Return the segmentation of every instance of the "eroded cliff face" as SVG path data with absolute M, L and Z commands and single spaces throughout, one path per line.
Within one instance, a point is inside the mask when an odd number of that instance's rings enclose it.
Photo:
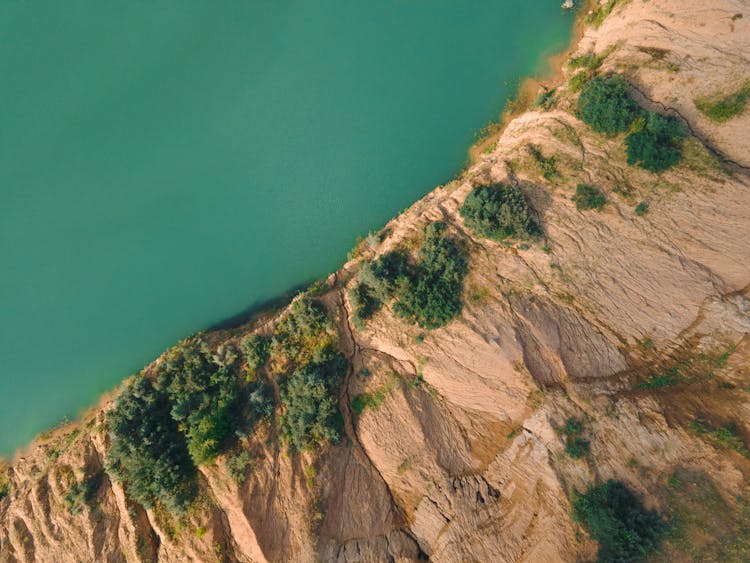
M 452 184 L 439 188 L 387 225 L 382 241 L 333 275 L 322 300 L 339 327 L 341 347 L 351 364 L 340 398 L 345 436 L 339 445 L 294 455 L 277 442 L 275 424 L 262 424 L 239 445 L 253 454 L 254 468 L 242 483 L 231 478 L 221 460 L 200 470 L 201 496 L 183 519 L 140 507 L 103 470 L 107 454 L 106 418 L 111 399 L 81 422 L 40 438 L 8 468 L 9 494 L 0 501 L 0 558 L 4 561 L 414 561 L 573 561 L 594 559 L 597 546 L 571 517 L 570 494 L 600 480 L 619 479 L 680 525 L 681 536 L 668 539 L 655 559 L 746 558 L 748 458 L 695 426 L 696 419 L 717 428 L 735 422 L 746 445 L 750 436 L 750 111 L 719 125 L 695 110 L 694 98 L 735 89 L 750 77 L 750 6 L 746 1 L 636 0 L 619 3 L 599 28 L 588 28 L 577 53 L 608 53 L 599 71 L 623 73 L 633 85 L 633 94 L 645 107 L 680 116 L 691 130 L 682 164 L 658 175 L 627 164 L 622 138 L 599 136 L 574 116 L 575 94 L 561 86 L 554 109 L 528 111 L 508 125 L 495 147 Z M 346 290 L 361 261 L 418 239 L 423 225 L 441 220 L 464 241 L 470 256 L 462 316 L 443 328 L 427 332 L 403 322 L 386 306 L 361 332 L 352 329 Z M 507 246 L 477 237 L 465 227 L 457 209 L 474 186 L 500 181 L 517 183 L 529 197 L 545 232 L 542 241 Z M 580 419 L 591 452 L 580 459 L 566 455 L 562 428 L 568 418 Z M 602 211 L 578 211 L 571 197 L 578 183 L 594 184 L 605 190 L 608 203 Z M 65 499 L 73 485 L 89 475 L 100 475 L 92 500 L 73 510 Z M 206 335 L 213 345 L 269 328 L 275 317 L 270 314 L 238 329 Z M 544 177 L 528 145 L 555 159 L 556 174 Z M 358 412 L 351 407 L 354 397 L 366 393 L 379 399 Z M 643 384 L 664 373 L 678 376 L 665 386 Z M 649 211 L 639 216 L 633 208 L 644 200 Z

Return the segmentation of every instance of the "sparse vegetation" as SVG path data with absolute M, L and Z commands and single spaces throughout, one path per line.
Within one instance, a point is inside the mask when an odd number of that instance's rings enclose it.
M 579 184 L 576 189 L 576 193 L 573 197 L 576 207 L 580 211 L 589 210 L 593 209 L 599 211 L 606 205 L 606 199 L 603 193 L 596 187 L 586 184 Z
M 611 480 L 602 485 L 593 486 L 584 494 L 576 496 L 573 501 L 574 517 L 588 530 L 590 534 L 599 544 L 597 559 L 601 562 L 625 562 L 640 561 L 659 545 L 667 530 L 667 524 L 655 510 L 645 510 L 641 502 L 629 488 L 621 482 Z
M 587 70 L 583 70 L 572 75 L 568 82 L 568 90 L 572 93 L 576 93 L 582 90 L 587 83 L 593 78 L 593 74 Z
M 628 92 L 629 84 L 621 75 L 614 75 L 607 77 L 596 77 L 587 82 L 577 102 L 577 116 L 595 131 L 610 135 L 625 132 L 642 111 L 636 102 L 632 100 Z
M 250 452 L 242 450 L 227 458 L 224 464 L 228 474 L 235 481 L 241 484 L 247 479 L 248 473 L 254 468 L 254 459 Z
M 489 187 L 485 186 L 476 188 L 466 197 L 460 212 L 468 228 L 483 236 L 497 241 L 501 241 L 509 237 L 523 239 L 541 234 L 541 230 L 522 191 L 515 185 L 501 184 Z
M 557 169 L 557 161 L 554 155 L 547 157 L 544 156 L 540 148 L 532 144 L 528 144 L 526 147 L 529 153 L 532 157 L 539 170 L 539 171 L 546 180 L 553 181 L 560 178 L 560 175 Z
M 101 484 L 103 476 L 103 472 L 99 472 L 85 478 L 80 482 L 74 481 L 65 495 L 64 501 L 71 515 L 75 516 L 81 513 L 85 507 L 91 504 Z
M 374 409 L 380 406 L 385 399 L 395 386 L 398 379 L 393 373 L 385 383 L 372 391 L 356 395 L 352 399 L 352 408 L 356 414 L 360 415 L 368 408 Z
M 577 459 L 581 458 L 588 454 L 590 447 L 590 442 L 583 437 L 584 429 L 582 422 L 572 417 L 566 420 L 565 426 L 561 429 L 561 433 L 565 436 L 565 453 L 572 458 Z
M 726 95 L 716 95 L 694 99 L 695 107 L 710 119 L 718 123 L 723 123 L 743 113 L 745 110 L 750 100 L 750 80 L 746 80 L 738 90 Z
M 541 108 L 547 110 L 554 108 L 557 102 L 555 95 L 557 90 L 553 89 L 542 88 L 537 95 L 533 103 L 533 107 L 537 108 Z
M 733 421 L 721 426 L 715 426 L 705 420 L 695 419 L 690 426 L 693 431 L 699 435 L 706 437 L 718 446 L 734 450 L 746 457 L 750 457 L 750 452 L 747 448 L 740 432 L 737 426 Z
M 599 27 L 607 16 L 611 13 L 618 3 L 622 2 L 624 0 L 607 0 L 606 2 L 600 3 L 596 9 L 586 16 L 585 21 L 586 23 L 595 27 Z

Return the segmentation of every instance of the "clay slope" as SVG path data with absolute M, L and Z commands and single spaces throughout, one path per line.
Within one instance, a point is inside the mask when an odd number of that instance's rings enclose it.
M 575 94 L 560 86 L 553 109 L 531 109 L 508 125 L 497 144 L 455 182 L 434 191 L 385 227 L 380 241 L 332 276 L 322 300 L 337 323 L 342 351 L 351 364 L 340 399 L 346 437 L 338 445 L 300 454 L 289 453 L 276 439 L 275 424 L 261 425 L 240 443 L 256 460 L 252 474 L 241 484 L 229 477 L 222 460 L 200 469 L 201 497 L 184 519 L 140 507 L 103 471 L 107 454 L 106 417 L 111 400 L 80 423 L 42 437 L 8 467 L 10 494 L 0 501 L 0 559 L 4 561 L 357 561 L 574 561 L 595 559 L 596 544 L 571 517 L 570 494 L 607 479 L 620 479 L 660 512 L 686 524 L 662 546 L 656 560 L 743 560 L 750 552 L 743 542 L 750 523 L 743 501 L 750 471 L 747 447 L 729 447 L 705 429 L 734 423 L 745 445 L 750 437 L 750 111 L 719 125 L 697 111 L 694 98 L 731 90 L 750 77 L 750 5 L 742 0 L 717 0 L 709 6 L 698 0 L 620 1 L 599 29 L 588 28 L 577 53 L 607 54 L 598 71 L 623 73 L 633 85 L 633 95 L 647 108 L 679 116 L 691 130 L 682 164 L 658 175 L 627 164 L 623 138 L 599 136 L 574 116 Z M 347 290 L 362 261 L 419 239 L 423 225 L 440 219 L 465 243 L 470 258 L 460 317 L 445 327 L 428 332 L 403 322 L 386 306 L 361 332 L 352 328 Z M 465 227 L 457 209 L 474 186 L 503 181 L 518 184 L 528 196 L 544 230 L 541 241 L 505 246 L 476 236 Z M 603 211 L 578 211 L 571 198 L 579 182 L 600 186 L 608 199 Z M 580 421 L 591 451 L 580 459 L 566 455 L 562 428 L 570 417 Z M 74 515 L 64 497 L 86 475 L 101 475 L 93 500 Z M 205 336 L 213 346 L 271 326 L 277 316 L 271 313 L 245 326 Z M 555 173 L 544 176 L 528 145 L 555 159 Z M 360 413 L 351 406 L 356 396 L 379 397 Z M 666 386 L 648 385 L 662 373 L 680 375 Z M 648 213 L 636 214 L 635 205 L 648 201 Z

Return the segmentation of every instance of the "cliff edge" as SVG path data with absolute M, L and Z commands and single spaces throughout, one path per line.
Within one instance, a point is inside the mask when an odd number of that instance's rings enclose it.
M 460 178 L 433 191 L 360 245 L 344 268 L 279 310 L 269 312 L 240 327 L 197 336 L 216 364 L 210 386 L 229 372 L 245 385 L 265 381 L 271 409 L 232 435 L 228 447 L 206 458 L 197 468 L 195 500 L 179 515 L 157 503 L 137 502 L 112 455 L 114 396 L 78 423 L 42 435 L 7 468 L 0 501 L 0 560 L 13 561 L 565 561 L 604 559 L 599 535 L 574 504 L 591 486 L 612 480 L 623 484 L 670 527 L 653 549 L 638 555 L 660 561 L 748 560 L 750 556 L 750 451 L 750 109 L 743 110 L 750 83 L 750 6 L 746 0 L 631 0 L 600 3 L 564 72 L 567 82 L 541 94 L 532 108 L 510 122 L 497 140 Z M 382 299 L 363 320 L 356 291 L 364 268 L 395 252 L 419 261 L 434 222 L 461 253 L 459 313 L 436 329 L 414 312 L 417 305 Z M 311 388 L 309 339 L 290 344 L 296 303 L 315 304 L 328 320 L 313 320 L 324 343 L 310 357 L 335 347 L 339 378 L 331 408 L 339 411 L 338 438 L 302 442 L 298 448 L 290 408 L 297 379 Z M 468 224 L 463 202 L 480 186 L 512 186 L 523 194 L 539 229 L 527 238 L 485 238 Z M 600 133 L 582 120 L 579 99 L 592 79 L 622 75 L 631 99 L 645 112 L 619 133 Z M 632 136 L 649 132 L 653 112 L 680 126 L 679 160 L 657 173 L 647 168 L 651 152 L 634 159 Z M 184 357 L 169 351 L 137 377 L 157 379 Z M 230 351 L 247 350 L 253 334 L 270 343 L 259 365 Z M 177 428 L 190 438 L 193 403 Z

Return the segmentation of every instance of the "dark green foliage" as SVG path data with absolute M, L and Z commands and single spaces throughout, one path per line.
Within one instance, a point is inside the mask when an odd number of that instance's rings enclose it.
M 79 514 L 85 506 L 91 504 L 102 482 L 103 473 L 99 472 L 86 478 L 81 482 L 74 482 L 64 497 L 64 501 L 70 512 L 74 516 Z
M 517 186 L 502 184 L 490 187 L 485 186 L 476 188 L 467 196 L 461 208 L 460 212 L 468 228 L 483 236 L 499 241 L 509 237 L 523 239 L 541 234 L 541 229 L 533 216 L 528 203 L 523 193 Z
M 586 184 L 578 184 L 573 200 L 576 204 L 577 209 L 581 211 L 593 209 L 600 210 L 606 205 L 606 199 L 603 193 L 596 187 Z
M 636 215 L 641 216 L 645 215 L 648 211 L 650 205 L 646 202 L 640 202 L 640 203 L 636 205 L 635 210 L 634 210 Z
M 627 131 L 633 121 L 641 114 L 642 110 L 631 98 L 628 92 L 628 83 L 621 75 L 613 75 L 609 77 L 595 77 L 586 83 L 577 103 L 577 116 L 597 132 L 608 134 L 615 134 Z
M 284 412 L 281 418 L 281 433 L 288 441 L 292 449 L 301 450 L 326 442 L 337 443 L 340 437 L 341 417 L 338 407 L 338 391 L 347 367 L 347 361 L 338 354 L 324 363 L 309 364 L 296 371 L 281 389 L 281 398 Z
M 384 302 L 388 300 L 406 283 L 410 273 L 408 258 L 404 252 L 397 250 L 383 255 L 376 260 L 364 265 L 360 270 L 358 278 L 361 283 L 369 287 L 373 296 L 380 301 Z
M 682 157 L 682 142 L 686 135 L 685 127 L 673 116 L 666 117 L 653 112 L 649 112 L 642 129 L 632 133 L 626 138 L 628 160 L 628 164 L 636 164 L 652 172 L 661 172 L 679 162 Z
M 335 352 L 336 338 L 336 332 L 322 305 L 315 301 L 306 297 L 302 297 L 294 302 L 289 311 L 280 321 L 276 328 L 271 344 L 271 356 L 277 356 L 276 371 L 305 365 L 310 362 L 321 363 L 332 357 Z
M 668 527 L 655 510 L 647 511 L 637 497 L 621 482 L 611 480 L 602 485 L 591 487 L 586 493 L 575 498 L 573 505 L 575 518 L 584 525 L 592 537 L 599 542 L 598 562 L 625 562 L 640 561 L 651 551 L 658 546 Z
M 257 334 L 251 334 L 243 338 L 240 343 L 240 348 L 246 361 L 248 372 L 248 377 L 252 377 L 258 369 L 265 365 L 269 357 L 270 339 L 265 336 Z
M 129 495 L 135 500 L 147 507 L 153 507 L 158 501 L 172 511 L 181 512 L 196 494 L 195 468 L 190 457 L 185 440 L 170 412 L 171 406 L 166 390 L 155 386 L 149 377 L 139 376 L 122 391 L 108 417 L 111 446 L 108 456 L 108 472 L 115 478 L 123 482 Z
M 695 419 L 691 424 L 691 429 L 698 434 L 706 437 L 718 445 L 724 447 L 735 450 L 746 457 L 750 457 L 750 452 L 745 445 L 742 435 L 737 426 L 733 421 L 721 426 L 716 427 L 707 421 L 699 419 Z
M 210 360 L 206 346 L 199 340 L 193 339 L 184 342 L 174 348 L 167 354 L 163 363 L 159 367 L 158 378 L 160 386 L 165 387 L 172 403 L 171 414 L 185 434 L 189 452 L 197 466 L 209 462 L 220 453 L 237 422 L 238 400 L 238 390 L 237 379 L 234 373 L 225 368 L 221 368 Z
M 415 266 L 407 287 L 400 297 L 394 308 L 399 315 L 425 328 L 433 329 L 443 326 L 459 314 L 462 307 L 462 298 L 463 280 L 467 271 L 467 263 L 455 239 L 444 235 L 445 227 L 443 223 L 435 222 L 426 227 L 424 240 L 418 254 L 418 262 Z

